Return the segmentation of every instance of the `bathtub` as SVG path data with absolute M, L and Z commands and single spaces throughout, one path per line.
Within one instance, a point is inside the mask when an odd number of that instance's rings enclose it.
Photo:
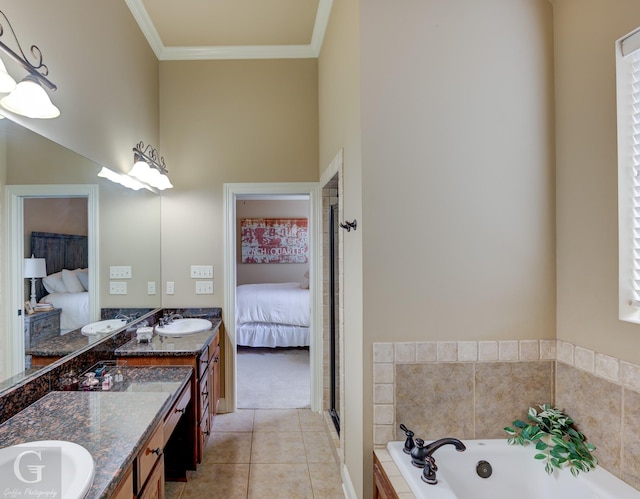
M 582 473 L 576 478 L 568 470 L 556 471 L 551 475 L 546 474 L 543 462 L 534 460 L 535 448 L 530 445 L 526 447 L 508 445 L 506 439 L 493 440 L 462 440 L 467 449 L 463 452 L 457 452 L 453 446 L 449 445 L 440 448 L 433 454 L 438 468 L 437 475 L 438 483 L 434 485 L 425 484 L 421 479 L 422 471 L 411 464 L 409 456 L 403 452 L 404 441 L 388 442 L 387 449 L 417 499 L 514 499 L 640 499 L 640 491 L 636 490 L 601 467 L 586 473 Z M 476 472 L 478 461 L 486 461 L 491 464 L 492 474 L 487 478 L 480 478 Z

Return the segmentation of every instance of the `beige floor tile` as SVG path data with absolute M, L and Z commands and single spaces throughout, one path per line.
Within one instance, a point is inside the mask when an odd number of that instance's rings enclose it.
M 252 433 L 248 432 L 220 432 L 214 433 L 210 436 L 206 447 L 202 464 L 205 465 L 211 463 L 246 464 L 250 463 L 251 450 L 252 444 Z
M 315 463 L 309 464 L 309 470 L 312 486 L 313 493 L 315 498 L 328 499 L 344 499 L 345 496 L 342 488 L 341 477 L 337 466 L 334 461 L 333 463 Z
M 304 443 L 303 444 L 302 432 L 263 432 L 259 433 L 254 433 L 251 452 L 251 463 L 291 463 L 293 464 L 306 463 Z
M 267 431 L 271 432 L 276 431 L 300 431 L 301 429 L 297 409 L 278 409 L 268 410 L 255 410 L 254 421 L 254 432 L 258 432 Z
M 248 499 L 298 499 L 313 498 L 313 496 L 307 464 L 251 464 L 250 469 Z
M 301 428 L 304 431 L 319 431 L 325 429 L 325 424 L 323 416 L 320 414 L 313 412 L 309 409 L 298 409 L 298 414 L 300 422 Z
M 165 484 L 165 499 L 179 499 L 186 485 L 186 482 L 171 482 L 167 481 Z
M 307 462 L 312 463 L 335 463 L 334 455 L 329 438 L 325 431 L 306 431 L 302 433 L 306 457 Z
M 183 493 L 181 499 L 243 499 L 248 496 L 249 464 L 210 464 L 206 466 L 206 470 L 199 470 L 192 479 L 186 485 Z
M 213 426 L 213 432 L 224 431 L 249 432 L 253 431 L 254 410 L 238 410 L 234 412 L 216 415 Z

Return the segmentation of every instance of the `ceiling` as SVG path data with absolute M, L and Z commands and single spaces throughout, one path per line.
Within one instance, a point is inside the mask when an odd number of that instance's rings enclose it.
M 133 15 L 159 60 L 251 59 L 296 58 L 318 58 L 331 9 L 332 0 L 182 0 L 178 2 L 171 0 L 125 0 Z

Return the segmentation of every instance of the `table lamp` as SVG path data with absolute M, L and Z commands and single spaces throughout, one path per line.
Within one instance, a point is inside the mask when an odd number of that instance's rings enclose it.
M 23 278 L 31 278 L 31 291 L 30 302 L 33 308 L 36 304 L 36 298 L 35 283 L 37 278 L 46 277 L 46 263 L 44 258 L 36 258 L 32 255 L 33 257 L 24 259 L 24 273 Z

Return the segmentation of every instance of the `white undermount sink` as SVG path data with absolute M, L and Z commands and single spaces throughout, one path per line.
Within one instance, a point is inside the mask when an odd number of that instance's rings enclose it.
M 82 327 L 81 333 L 86 336 L 92 336 L 100 334 L 105 334 L 113 332 L 123 327 L 127 322 L 125 319 L 111 319 L 109 320 L 104 320 L 88 324 Z
M 49 493 L 56 491 L 56 497 L 67 499 L 82 499 L 92 485 L 95 472 L 95 465 L 92 455 L 83 447 L 70 441 L 48 440 L 24 443 L 0 449 L 0 473 L 4 489 L 26 495 L 29 488 L 31 494 L 38 490 Z
M 200 318 L 184 318 L 182 319 L 177 319 L 168 324 L 155 327 L 155 332 L 162 336 L 182 336 L 192 334 L 200 333 L 211 329 L 212 324 L 209 320 Z

